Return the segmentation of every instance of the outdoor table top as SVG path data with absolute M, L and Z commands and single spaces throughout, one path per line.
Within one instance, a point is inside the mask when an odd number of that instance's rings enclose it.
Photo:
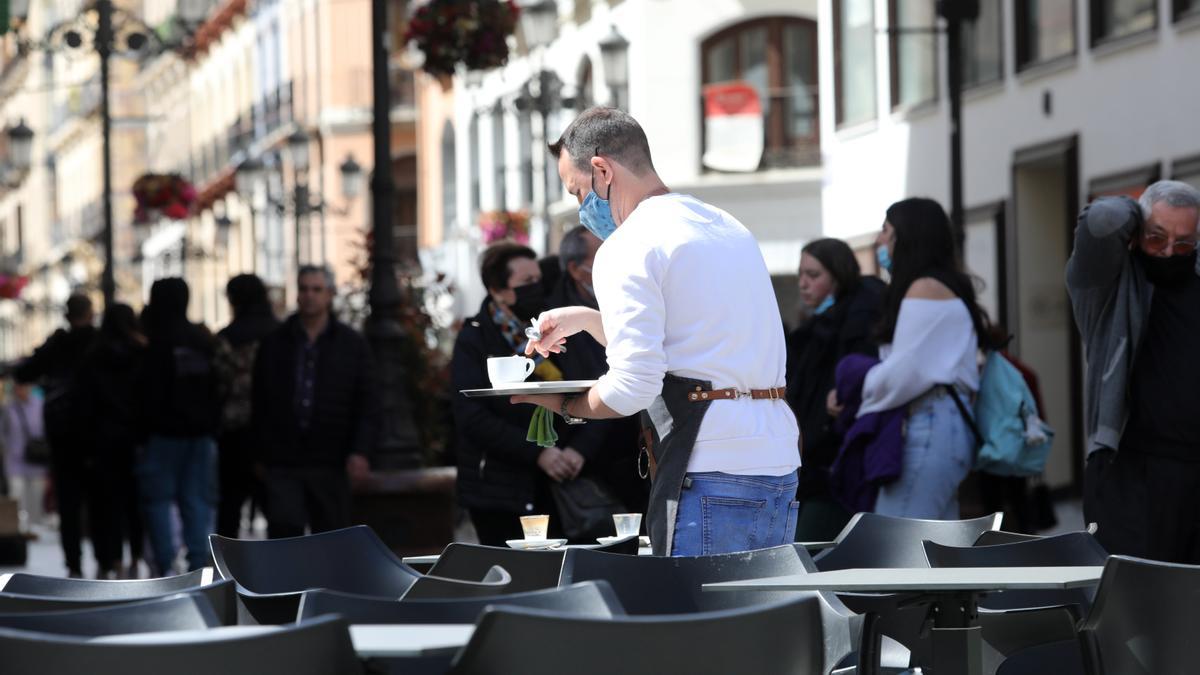
M 436 563 L 440 559 L 440 554 L 429 554 L 431 555 L 407 556 L 402 558 L 403 563 L 411 565 L 431 565 Z M 593 549 L 598 547 L 598 545 L 567 545 L 561 548 L 582 548 Z M 652 549 L 649 547 L 639 547 L 639 555 L 652 555 Z M 553 549 L 538 549 L 541 550 L 562 550 L 558 548 Z
M 1102 566 L 1083 566 L 1079 567 L 991 567 L 969 568 L 856 568 L 797 575 L 703 584 L 703 591 L 786 590 L 806 590 L 852 592 L 918 592 L 991 591 L 1037 589 L 1067 589 L 1083 587 L 1098 583 L 1103 571 Z
M 395 657 L 432 655 L 459 650 L 468 642 L 475 628 L 474 624 L 393 624 L 367 625 L 350 625 L 350 636 L 357 654 L 362 657 Z M 128 634 L 98 637 L 90 640 L 96 642 L 127 644 L 151 644 L 207 641 L 214 639 L 256 635 L 280 630 L 282 626 L 224 626 L 200 630 L 189 630 Z

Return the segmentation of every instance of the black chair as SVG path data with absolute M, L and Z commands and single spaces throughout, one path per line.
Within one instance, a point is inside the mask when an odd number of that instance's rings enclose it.
M 111 606 L 76 610 L 0 615 L 0 628 L 6 628 L 64 635 L 95 636 L 180 630 L 201 630 L 221 625 L 219 620 L 205 596 L 193 593 L 173 595 L 158 599 L 133 601 Z
M 255 594 L 293 593 L 319 588 L 359 594 L 397 598 L 403 595 L 420 575 L 402 562 L 367 526 L 360 525 L 333 531 L 298 537 L 266 540 L 242 540 L 210 535 L 210 545 L 217 570 L 222 578 L 235 580 L 240 588 Z
M 443 598 L 447 599 L 488 597 L 500 595 L 506 592 L 512 581 L 511 575 L 501 566 L 492 566 L 480 581 L 474 581 L 442 578 L 431 575 L 420 577 L 410 586 L 401 599 L 408 600 Z
M 640 546 L 638 535 L 631 535 L 620 539 L 612 541 L 606 544 L 596 545 L 591 549 L 603 552 L 624 554 L 631 555 L 638 555 Z
M 785 545 L 778 547 L 718 555 L 689 557 L 629 556 L 611 554 L 585 549 L 570 549 L 565 554 L 560 582 L 564 585 L 586 581 L 603 580 L 609 583 L 627 613 L 631 615 L 684 614 L 747 607 L 807 597 L 815 594 L 801 591 L 702 591 L 702 584 L 807 573 L 816 570 L 804 547 Z M 861 618 L 855 616 L 833 594 L 819 593 L 819 605 L 824 616 L 826 637 L 825 659 L 831 666 L 844 660 L 854 650 L 861 628 Z M 893 664 L 897 658 L 893 647 L 883 659 L 885 664 Z
M 926 540 L 923 544 L 930 567 L 1033 567 L 1056 566 L 1102 566 L 1109 555 L 1092 535 L 1086 532 L 1072 532 L 1060 535 L 1045 537 L 1014 543 L 983 546 L 953 547 Z M 1081 615 L 1087 611 L 1095 592 L 1094 587 L 1085 589 L 1010 591 L 990 594 L 981 600 L 980 607 L 991 609 L 1012 609 L 1059 605 L 1074 605 L 1079 607 Z
M 1002 513 L 967 520 L 947 521 L 900 518 L 858 512 L 849 522 L 838 536 L 833 547 L 821 552 L 812 559 L 820 571 L 854 568 L 896 568 L 928 566 L 922 543 L 926 540 L 954 546 L 971 546 L 983 531 L 999 529 Z
M 325 591 L 305 591 L 297 619 L 304 620 L 327 614 L 340 614 L 353 624 L 454 623 L 475 623 L 481 613 L 489 606 L 534 608 L 578 617 L 609 618 L 624 615 L 624 611 L 608 583 L 602 580 L 578 583 L 561 588 L 549 589 L 485 598 L 409 600 L 396 601 Z
M 516 593 L 553 588 L 558 585 L 565 549 L 551 550 L 521 550 L 455 542 L 448 545 L 427 574 L 451 579 L 474 580 L 482 578 L 492 566 L 500 565 L 513 577 L 507 592 Z
M 739 673 L 805 675 L 829 672 L 823 658 L 824 640 L 820 602 L 813 594 L 781 602 L 736 609 L 686 615 L 625 617 L 610 619 L 584 618 L 525 608 L 491 608 L 483 614 L 469 643 L 459 653 L 450 672 L 459 675 L 493 674 L 497 673 L 599 675 L 618 673 Z
M 136 596 L 129 592 L 133 587 L 123 586 L 119 592 L 105 593 L 98 589 L 94 592 L 82 594 L 93 597 L 33 595 L 22 593 L 0 592 L 0 614 L 21 614 L 63 611 L 78 611 L 93 608 L 110 607 L 143 600 L 159 599 L 177 594 L 170 590 L 159 595 L 147 596 Z M 239 617 L 243 612 L 237 597 L 234 582 L 229 580 L 219 580 L 214 583 L 187 589 L 182 592 L 204 597 L 223 625 L 235 625 L 239 623 Z M 131 582 L 113 581 L 95 581 L 90 584 L 125 584 Z M 67 590 L 84 590 L 84 586 L 70 585 Z M 153 586 L 142 586 L 143 590 L 153 590 Z M 130 595 L 134 597 L 105 597 Z
M 0 592 L 86 600 L 130 600 L 157 596 L 189 590 L 213 582 L 213 572 L 211 567 L 176 576 L 139 580 L 87 580 L 45 576 L 23 573 L 12 573 L 6 582 L 0 585 Z
M 239 624 L 280 624 L 295 621 L 302 592 L 311 589 L 324 589 L 389 598 L 400 598 L 421 575 L 406 565 L 390 551 L 369 527 L 361 525 L 307 536 L 268 540 L 242 540 L 210 535 L 210 545 L 215 564 L 221 577 L 236 580 L 241 609 Z
M 1173 675 L 1197 672 L 1200 661 L 1200 642 L 1196 635 L 1196 626 L 1200 624 L 1200 604 L 1196 601 L 1200 588 L 1200 566 L 1166 563 L 1124 556 L 1111 556 L 1107 562 L 1091 610 L 1080 626 L 1080 635 L 1089 658 L 1089 672 L 1095 675 Z
M 975 546 L 987 546 L 1016 543 L 1041 539 L 1042 535 L 1035 535 L 1011 532 L 1000 530 L 991 530 L 981 533 L 973 544 Z
M 211 675 L 216 672 L 225 675 L 360 675 L 364 670 L 355 653 L 346 622 L 339 617 L 324 617 L 291 627 L 281 628 L 257 627 L 230 627 L 196 631 L 88 638 L 52 635 L 0 628 L 0 675 L 39 675 L 47 673 L 87 673 L 91 675 Z

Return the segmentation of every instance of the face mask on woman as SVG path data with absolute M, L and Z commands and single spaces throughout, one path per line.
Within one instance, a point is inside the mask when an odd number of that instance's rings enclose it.
M 878 265 L 881 269 L 891 272 L 893 263 L 890 253 L 889 248 L 885 246 L 876 247 L 876 256 Z
M 834 305 L 835 301 L 834 296 L 830 293 L 813 311 L 815 315 L 821 315 Z

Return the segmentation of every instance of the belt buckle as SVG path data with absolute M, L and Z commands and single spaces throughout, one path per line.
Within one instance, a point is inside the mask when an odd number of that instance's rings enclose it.
M 744 392 L 735 388 L 734 389 L 734 397 L 733 395 L 734 400 L 745 398 L 750 398 L 751 396 L 750 392 Z

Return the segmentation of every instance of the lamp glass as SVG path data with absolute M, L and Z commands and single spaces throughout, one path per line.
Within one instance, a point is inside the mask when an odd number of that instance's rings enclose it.
M 532 49 L 549 45 L 554 39 L 557 28 L 558 10 L 556 0 L 531 0 L 521 4 L 519 19 L 523 36 L 528 47 Z
M 13 168 L 18 171 L 24 171 L 30 169 L 32 157 L 33 131 L 22 121 L 15 127 L 8 131 L 9 142 L 10 162 Z
M 248 159 L 239 166 L 235 174 L 236 190 L 245 200 L 252 200 L 256 187 L 263 177 L 264 172 L 262 163 L 256 159 Z
M 307 171 L 309 167 L 309 152 L 310 138 L 305 132 L 299 130 L 291 134 L 287 139 L 287 147 L 290 160 L 296 170 L 302 172 Z
M 599 43 L 606 85 L 611 88 L 617 88 L 624 87 L 628 82 L 628 41 L 618 33 L 615 25 L 608 36 Z
M 357 163 L 352 155 L 348 155 L 345 161 L 340 165 L 342 196 L 347 201 L 352 201 L 358 198 L 362 194 L 364 179 L 364 174 L 361 166 Z

